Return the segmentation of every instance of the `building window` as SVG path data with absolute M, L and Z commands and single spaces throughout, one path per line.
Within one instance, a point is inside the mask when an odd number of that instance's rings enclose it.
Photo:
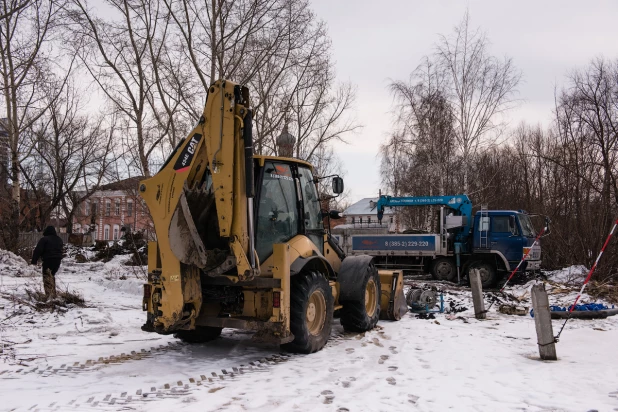
M 352 217 L 352 219 L 351 223 L 354 224 L 355 224 L 355 217 Z
M 367 223 L 370 224 L 371 222 L 371 217 L 368 217 L 367 219 Z
M 98 227 L 99 226 L 95 224 L 94 226 L 93 239 L 95 240 L 99 240 Z
M 99 200 L 93 200 L 91 204 L 90 212 L 92 216 L 96 216 L 97 215 L 98 201 Z
M 133 210 L 133 203 L 132 201 L 128 201 L 127 204 L 127 216 L 130 217 L 132 216 Z
M 119 216 L 120 214 L 120 200 L 116 200 L 115 203 L 115 212 L 116 216 Z
M 106 202 L 106 207 L 105 216 L 110 216 L 111 212 L 111 202 L 112 201 L 108 200 Z M 106 240 L 108 240 L 107 237 Z
M 119 236 L 119 227 L 118 225 L 114 225 L 113 230 L 113 240 L 118 240 Z
M 390 223 L 393 223 L 393 218 L 391 215 L 390 219 Z
M 362 225 L 363 221 L 363 219 L 361 216 L 359 219 L 360 224 Z
M 88 216 L 90 212 L 89 203 L 90 202 L 86 201 L 84 203 L 84 216 Z
M 104 228 L 104 235 L 103 239 L 105 240 L 109 240 L 110 238 L 110 227 L 109 225 L 105 225 Z

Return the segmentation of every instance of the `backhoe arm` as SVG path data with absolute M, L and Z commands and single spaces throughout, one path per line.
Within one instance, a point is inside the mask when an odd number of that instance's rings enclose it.
M 175 150 L 158 173 L 140 183 L 140 192 L 149 208 L 155 226 L 160 267 L 148 269 L 156 275 L 160 272 L 160 288 L 154 323 L 156 327 L 168 330 L 193 322 L 201 306 L 200 268 L 218 275 L 236 267 L 239 279 L 250 278 L 259 273 L 259 264 L 254 260 L 253 243 L 248 232 L 251 227 L 253 186 L 252 151 L 245 152 L 245 146 L 251 147 L 251 112 L 248 107 L 248 89 L 221 79 L 210 87 L 203 115 L 197 125 Z

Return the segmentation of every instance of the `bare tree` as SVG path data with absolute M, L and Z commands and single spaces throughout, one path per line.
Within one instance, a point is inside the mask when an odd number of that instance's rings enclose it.
M 295 156 L 310 160 L 320 145 L 328 145 L 359 126 L 347 116 L 354 101 L 354 88 L 350 85 L 335 86 L 333 65 L 329 54 L 330 44 L 324 23 L 317 20 L 307 0 L 209 0 L 163 0 L 174 24 L 173 36 L 193 68 L 195 75 L 186 97 L 203 101 L 203 94 L 195 91 L 208 89 L 212 81 L 221 77 L 230 78 L 237 82 L 249 85 L 252 91 L 251 104 L 255 111 L 254 134 L 257 154 L 277 154 L 275 139 L 286 124 L 296 139 Z M 194 118 L 201 116 L 201 105 L 188 101 L 182 104 L 195 105 Z
M 49 111 L 32 126 L 29 134 L 32 150 L 21 162 L 21 171 L 27 185 L 38 201 L 37 226 L 39 230 L 49 223 L 51 212 L 62 209 L 69 225 L 68 231 L 71 232 L 71 218 L 75 204 L 90 194 L 89 189 L 98 186 L 105 178 L 109 171 L 110 166 L 115 160 L 113 156 L 114 141 L 112 133 L 107 133 L 103 116 L 86 115 L 82 101 L 83 91 L 75 87 L 73 83 L 54 85 L 62 88 L 62 95 L 53 89 L 48 92 L 48 96 L 60 96 L 49 102 Z
M 407 162 L 414 177 L 406 181 L 422 183 L 424 194 L 435 195 L 444 195 L 448 190 L 451 177 L 451 169 L 455 150 L 455 140 L 453 108 L 446 98 L 445 85 L 445 80 L 442 72 L 438 71 L 434 63 L 427 59 L 414 71 L 409 82 L 395 81 L 390 84 L 390 88 L 395 100 L 396 127 L 398 131 L 393 136 L 388 144 L 400 147 L 395 152 L 402 156 L 407 156 L 411 163 L 400 160 L 400 164 Z M 405 188 L 399 187 L 409 193 L 416 191 L 410 187 Z
M 52 46 L 65 2 L 46 0 L 31 0 L 26 2 L 22 1 L 5 1 L 0 4 L 0 14 L 5 17 L 0 21 L 0 86 L 4 98 L 5 124 L 8 135 L 10 158 L 10 178 L 12 186 L 11 199 L 8 216 L 5 214 L 2 224 L 6 247 L 14 250 L 18 238 L 21 191 L 20 159 L 23 152 L 27 152 L 29 148 L 24 146 L 24 135 L 49 109 L 50 99 L 42 93 L 43 87 L 49 80 L 49 74 L 56 69 L 55 63 L 62 60 L 58 54 L 58 49 Z M 71 71 L 71 63 L 63 76 L 65 81 Z
M 100 89 L 123 117 L 121 124 L 123 131 L 125 145 L 133 160 L 132 166 L 145 176 L 150 176 L 152 159 L 163 157 L 162 144 L 170 133 L 178 134 L 173 119 L 179 106 L 177 96 L 164 88 L 159 64 L 164 58 L 168 21 L 157 0 L 105 0 L 104 5 L 108 7 L 112 17 L 106 20 L 95 15 L 84 0 L 73 0 L 75 10 L 72 16 L 83 36 L 75 39 L 75 48 L 88 71 Z M 170 141 L 175 142 L 175 136 Z M 173 70 L 174 66 L 168 67 Z
M 448 80 L 447 97 L 452 107 L 455 120 L 455 134 L 463 159 L 464 193 L 469 191 L 469 173 L 471 157 L 486 144 L 489 134 L 497 129 L 500 124 L 500 115 L 514 106 L 516 90 L 522 75 L 515 67 L 511 58 L 499 59 L 489 54 L 489 41 L 485 33 L 478 29 L 470 28 L 470 14 L 466 11 L 462 20 L 450 36 L 441 36 L 436 48 L 435 61 Z

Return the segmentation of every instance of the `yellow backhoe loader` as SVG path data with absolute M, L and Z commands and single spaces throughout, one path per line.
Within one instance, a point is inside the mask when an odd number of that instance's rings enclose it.
M 163 334 L 175 333 L 176 337 L 186 342 L 204 342 L 218 337 L 224 327 L 255 330 L 254 338 L 278 343 L 293 352 L 311 353 L 321 349 L 329 339 L 334 311 L 339 310 L 341 323 L 346 330 L 363 332 L 372 329 L 380 318 L 398 320 L 407 310 L 403 289 L 403 274 L 397 271 L 377 271 L 370 256 L 346 257 L 323 224 L 323 216 L 337 217 L 338 212 L 322 210 L 313 168 L 310 163 L 292 158 L 253 155 L 252 122 L 248 88 L 221 79 L 210 86 L 203 115 L 195 128 L 176 148 L 158 173 L 140 183 L 140 193 L 149 208 L 155 226 L 157 241 L 148 243 L 148 283 L 144 285 L 143 309 L 147 312 L 147 320 L 142 329 Z M 336 175 L 332 181 L 334 194 L 343 192 L 343 180 Z

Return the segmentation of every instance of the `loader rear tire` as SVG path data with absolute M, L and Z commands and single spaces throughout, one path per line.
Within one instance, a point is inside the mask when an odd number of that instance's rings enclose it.
M 198 326 L 193 330 L 178 330 L 174 335 L 175 338 L 179 339 L 184 342 L 189 343 L 201 343 L 210 341 L 218 338 L 221 334 L 223 328 L 218 327 Z
M 357 280 L 361 288 L 356 300 L 350 300 L 341 302 L 343 306 L 341 310 L 341 324 L 346 331 L 359 332 L 364 332 L 373 329 L 377 324 L 380 314 L 381 285 L 377 269 L 373 264 L 369 264 L 363 272 L 359 276 Z
M 308 271 L 291 277 L 290 316 L 290 329 L 295 338 L 292 342 L 282 345 L 283 349 L 292 352 L 309 354 L 321 350 L 329 339 L 331 331 L 334 308 L 334 302 L 331 288 L 327 279 L 321 273 L 314 271 Z

